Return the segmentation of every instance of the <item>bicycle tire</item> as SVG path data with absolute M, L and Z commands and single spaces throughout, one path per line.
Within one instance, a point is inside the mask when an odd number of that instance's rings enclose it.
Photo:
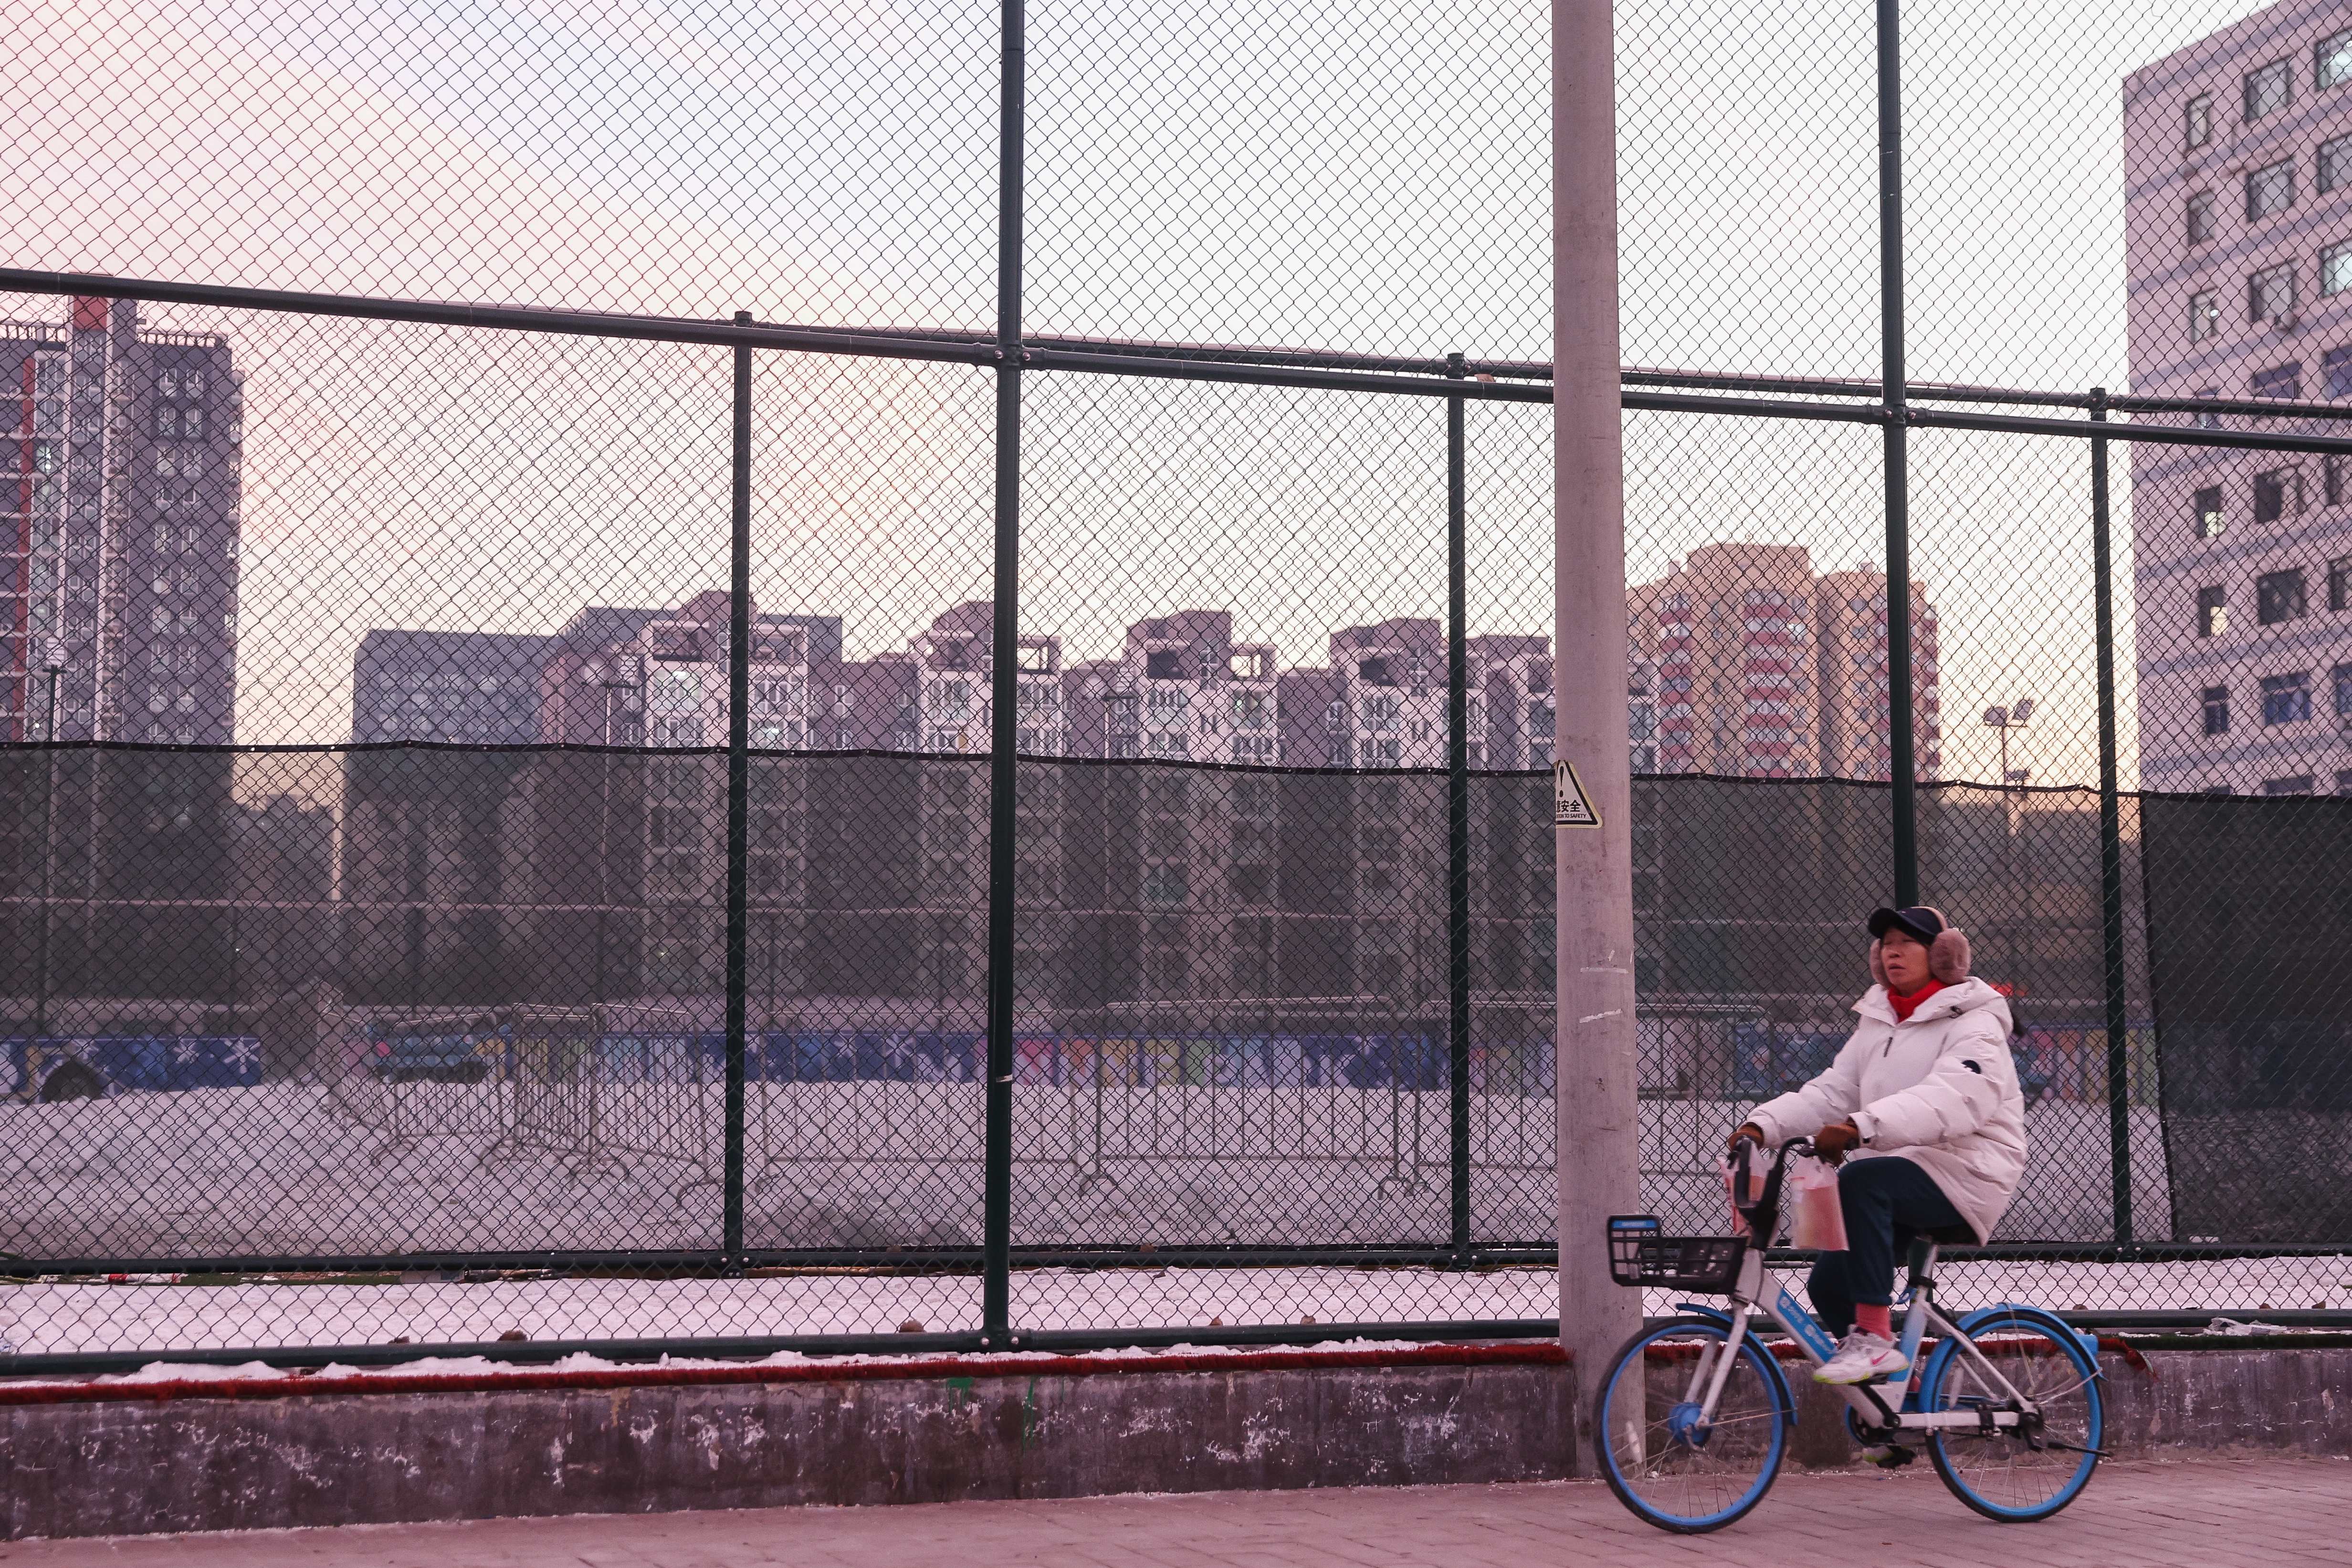
M 2081 1494 L 2096 1465 L 2103 1438 L 2104 1411 L 2095 1357 L 2063 1321 L 2032 1308 L 2001 1307 L 1969 1315 L 1960 1325 L 2003 1377 L 2043 1410 L 2045 1436 L 2071 1445 L 2071 1449 L 2036 1449 L 2022 1436 L 1941 1429 L 1930 1433 L 1927 1447 L 1936 1469 L 1949 1489 L 1972 1510 L 2001 1522 L 2029 1522 L 2052 1517 Z M 1920 1408 L 1930 1412 L 1966 1409 L 1989 1396 L 1977 1373 L 1953 1343 L 1939 1344 L 1923 1376 Z
M 1728 1329 L 1717 1320 L 1693 1316 L 1646 1328 L 1631 1338 L 1613 1359 L 1593 1398 L 1595 1445 L 1603 1476 L 1621 1502 L 1649 1523 L 1674 1533 L 1705 1533 L 1731 1524 L 1753 1509 L 1769 1489 L 1788 1447 L 1794 1423 L 1793 1401 L 1776 1359 L 1749 1335 L 1743 1337 L 1712 1426 L 1692 1437 L 1676 1432 L 1697 1350 L 1727 1342 Z M 1664 1401 L 1662 1418 L 1652 1420 L 1650 1411 Z

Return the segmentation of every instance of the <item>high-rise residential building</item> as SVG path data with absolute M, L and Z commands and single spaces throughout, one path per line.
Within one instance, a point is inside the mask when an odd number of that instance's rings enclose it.
M 352 741 L 356 744 L 397 742 L 515 745 L 540 741 L 541 682 L 548 657 L 559 641 L 544 635 L 428 631 L 377 628 L 364 633 L 354 658 Z
M 1807 776 L 1818 771 L 1811 611 L 1812 573 L 1809 552 L 1801 546 L 1717 543 L 1700 547 L 1662 581 L 1633 589 L 1659 665 L 1659 771 L 1770 777 Z
M 1434 619 L 1405 617 L 1335 631 L 1329 638 L 1328 666 L 1289 669 L 1277 676 L 1283 763 L 1292 765 L 1370 769 L 1446 766 L 1447 679 L 1445 635 Z M 1466 729 L 1472 767 L 1485 767 L 1487 696 L 1475 654 L 1469 660 Z
M 1484 747 L 1471 750 L 1471 767 L 1498 770 L 1538 770 L 1550 767 L 1556 732 L 1556 707 L 1552 691 L 1553 664 L 1549 637 L 1489 634 L 1465 639 L 1469 667 L 1481 682 L 1485 724 Z M 1646 771 L 1637 756 L 1635 772 Z
M 0 441 L 0 741 L 123 741 L 176 747 L 223 747 L 234 739 L 240 489 L 241 389 L 226 338 L 141 329 L 134 301 L 76 297 L 57 321 L 0 322 L 0 399 L 8 410 Z M 135 1016 L 90 1012 L 142 999 L 212 1006 L 237 993 L 233 858 L 229 851 L 233 758 L 226 752 L 107 752 L 54 755 L 0 798 L 0 878 L 17 924 L 9 944 L 33 957 L 8 990 L 59 999 L 58 1010 L 36 1006 L 43 1027 L 72 1030 Z
M 1275 647 L 1269 644 L 1235 643 L 1228 611 L 1189 610 L 1136 623 L 1128 628 L 1122 651 L 1117 658 L 1087 661 L 1066 671 L 1063 685 L 1068 753 L 1075 755 L 1270 764 L 1279 759 L 1280 732 Z
M 2334 402 L 2352 398 L 2352 17 L 2338 0 L 2287 0 L 2132 73 L 2124 88 L 2130 390 L 2147 396 Z M 2342 458 L 2135 443 L 2133 456 L 2135 592 L 2141 781 L 2149 790 L 2287 795 L 2352 793 L 2352 471 Z M 2284 434 L 2347 435 L 2352 422 L 2208 415 L 2199 422 Z
M 703 993 L 718 983 L 716 921 L 723 918 L 725 760 L 729 724 L 730 595 L 714 590 L 668 610 L 591 605 L 555 635 L 373 630 L 362 638 L 354 665 L 353 740 L 478 747 L 614 747 L 622 752 L 361 750 L 347 763 L 342 876 L 348 981 L 357 999 L 409 1007 L 496 1001 L 549 981 L 549 964 L 580 970 L 576 984 L 555 987 L 582 1001 Z M 797 989 L 803 945 L 796 911 L 806 906 L 805 778 L 764 761 L 752 770 L 750 815 L 755 972 L 771 989 Z M 810 745 L 812 648 L 839 666 L 839 618 L 753 614 L 748 724 L 756 752 L 799 752 Z
M 1883 573 L 1859 569 L 1825 574 L 1814 584 L 1820 773 L 1832 777 L 1880 780 L 1892 776 L 1887 579 Z M 1940 632 L 1937 614 L 1920 582 L 1911 584 L 1914 760 L 1917 777 L 1934 780 L 1941 775 Z
M 1882 780 L 1891 776 L 1886 589 L 1885 575 L 1862 570 L 1815 576 L 1809 552 L 1801 546 L 1719 542 L 1700 547 L 1662 578 L 1630 590 L 1633 687 L 1655 671 L 1656 771 L 1767 778 L 1822 776 Z M 1922 584 L 1912 584 L 1914 758 L 1918 777 L 1935 778 L 1941 768 L 1939 647 L 1936 613 Z
M 215 334 L 141 330 L 135 301 L 75 297 L 63 322 L 0 322 L 0 364 L 13 416 L 0 482 L 0 596 L 8 604 L 0 626 L 1 733 L 13 740 L 46 739 L 54 677 L 57 738 L 226 745 L 233 737 L 237 602 L 242 391 L 228 340 Z

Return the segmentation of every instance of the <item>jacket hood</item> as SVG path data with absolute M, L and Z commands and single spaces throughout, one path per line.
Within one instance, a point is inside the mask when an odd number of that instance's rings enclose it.
M 1945 986 L 1913 1014 L 1911 1023 L 1947 1019 L 1965 1014 L 1989 1010 L 1996 1016 L 2004 1037 L 2013 1032 L 2013 1019 L 2006 998 L 1985 981 L 1975 977 Z M 1874 984 L 1851 1008 L 1862 1016 L 1892 1025 L 1898 1024 L 1884 984 Z

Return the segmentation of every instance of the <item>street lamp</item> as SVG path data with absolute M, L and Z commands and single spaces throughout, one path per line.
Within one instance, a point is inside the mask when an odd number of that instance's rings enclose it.
M 2000 732 L 2001 784 L 2004 793 L 2011 783 L 2022 784 L 2031 778 L 2031 768 L 2012 771 L 2009 766 L 2009 737 L 2011 730 L 2021 730 L 2026 726 L 2034 710 L 2034 700 L 2023 699 L 2008 707 L 1994 706 L 1986 710 L 1983 716 L 1983 724 Z
M 47 675 L 46 718 L 42 734 L 46 776 L 43 816 L 43 849 L 39 887 L 37 961 L 36 1006 L 31 1033 L 35 1042 L 46 1037 L 51 940 L 50 903 L 54 862 L 54 804 L 57 786 L 56 752 L 59 679 L 67 664 L 63 640 L 52 637 L 40 639 L 38 665 Z
M 616 693 L 635 689 L 641 674 L 641 663 L 634 655 L 621 655 L 607 661 L 593 658 L 584 663 L 580 672 L 583 682 L 603 691 L 603 751 L 600 754 L 599 891 L 596 913 L 595 962 L 593 1000 L 600 1005 L 604 1000 L 607 952 L 607 911 L 610 900 L 609 865 L 610 749 L 614 742 L 614 710 Z M 601 1032 L 604 1023 L 600 1016 L 594 1026 Z

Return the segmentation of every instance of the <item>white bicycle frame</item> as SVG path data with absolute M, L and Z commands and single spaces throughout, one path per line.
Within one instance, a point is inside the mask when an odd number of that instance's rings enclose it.
M 1911 1367 L 1907 1383 L 1892 1406 L 1882 1395 L 1894 1386 L 1881 1383 L 1839 1386 L 1865 1428 L 1903 1430 L 1966 1429 L 1987 1431 L 2017 1427 L 2025 1415 L 2039 1415 L 2039 1407 L 2002 1376 L 1965 1331 L 1937 1310 L 1932 1302 L 1935 1247 L 1928 1246 L 1924 1265 L 1911 1272 L 1902 1298 L 1906 1312 L 1899 1344 Z M 1752 1247 L 1746 1254 L 1731 1294 L 1731 1329 L 1726 1340 L 1702 1349 L 1685 1398 L 1700 1405 L 1702 1422 L 1710 1425 L 1753 1315 L 1759 1312 L 1789 1335 L 1813 1367 L 1822 1365 L 1835 1352 L 1834 1342 L 1808 1309 L 1778 1279 L 1767 1276 L 1762 1250 Z M 1983 1407 L 1968 1411 L 1920 1412 L 1902 1408 L 1917 1392 L 1923 1371 L 1918 1349 L 1930 1324 L 1953 1346 L 1987 1402 Z

